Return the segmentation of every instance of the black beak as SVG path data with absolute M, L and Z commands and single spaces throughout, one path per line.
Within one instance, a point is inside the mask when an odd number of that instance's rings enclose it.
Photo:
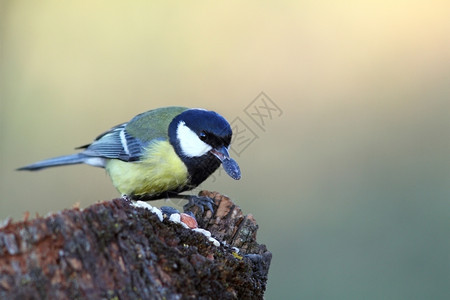
M 240 169 L 236 161 L 229 156 L 228 150 L 226 147 L 222 146 L 223 147 L 212 149 L 210 152 L 213 154 L 221 161 L 224 168 L 227 174 L 231 177 L 236 180 L 238 180 L 241 178 L 241 174 Z

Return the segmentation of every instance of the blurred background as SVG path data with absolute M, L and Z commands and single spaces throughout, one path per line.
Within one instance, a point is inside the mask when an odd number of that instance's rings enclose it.
M 274 253 L 265 299 L 448 299 L 450 289 L 450 1 L 229 1 L 225 3 L 201 1 L 2 1 L 0 5 L 0 219 L 22 220 L 25 212 L 42 215 L 71 207 L 78 202 L 83 207 L 118 196 L 103 169 L 81 166 L 50 169 L 36 173 L 14 171 L 18 167 L 49 157 L 72 153 L 74 147 L 88 143 L 100 133 L 149 109 L 170 105 L 208 108 L 219 112 L 244 134 L 234 141 L 232 154 L 241 166 L 242 180 L 236 181 L 219 171 L 199 188 L 214 190 L 230 196 L 247 213 L 252 213 L 259 224 L 258 240 Z

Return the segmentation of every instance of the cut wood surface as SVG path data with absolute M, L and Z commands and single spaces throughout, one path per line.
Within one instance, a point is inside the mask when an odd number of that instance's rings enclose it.
M 265 246 L 256 242 L 257 225 L 252 215 L 246 215 L 227 197 L 214 192 L 202 191 L 201 195 L 214 199 L 216 204 L 214 213 L 193 208 L 199 227 L 208 230 L 220 244 L 215 244 L 205 235 L 170 221 L 166 217 L 163 221 L 148 209 L 134 206 L 131 202 L 121 199 L 97 203 L 85 209 L 70 209 L 41 218 L 19 222 L 6 222 L 0 229 L 0 299 L 263 299 L 271 257 Z

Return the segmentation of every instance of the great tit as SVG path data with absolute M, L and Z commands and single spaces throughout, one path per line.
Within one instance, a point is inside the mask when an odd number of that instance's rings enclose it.
M 184 107 L 164 107 L 145 112 L 134 117 L 131 121 L 116 126 L 96 138 L 92 143 L 76 148 L 84 150 L 79 153 L 47 159 L 18 169 L 33 171 L 51 167 L 75 164 L 87 164 L 93 166 L 105 168 L 111 179 L 113 184 L 122 196 L 129 199 L 146 201 L 169 197 L 179 197 L 193 200 L 177 193 L 195 188 L 210 176 L 222 163 L 225 170 L 229 176 L 236 180 L 240 179 L 241 173 L 238 165 L 229 155 L 228 151 L 232 136 L 232 131 L 230 125 L 222 116 L 215 112 L 197 108 L 191 109 Z M 211 204 L 205 203 L 210 208 Z

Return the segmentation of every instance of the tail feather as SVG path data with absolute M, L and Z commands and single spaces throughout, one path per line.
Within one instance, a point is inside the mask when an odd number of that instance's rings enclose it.
M 46 168 L 67 165 L 86 163 L 86 161 L 90 158 L 85 155 L 81 153 L 77 153 L 71 155 L 61 156 L 40 161 L 23 167 L 16 169 L 18 170 L 22 170 L 35 171 Z

